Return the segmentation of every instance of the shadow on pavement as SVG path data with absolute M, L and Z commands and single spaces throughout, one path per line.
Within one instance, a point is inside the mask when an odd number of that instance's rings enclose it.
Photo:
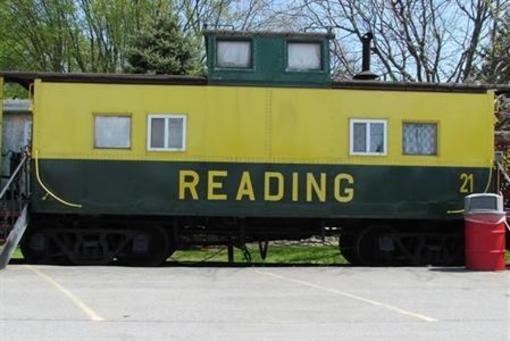
M 256 262 L 252 263 L 238 262 L 230 263 L 226 262 L 204 261 L 192 262 L 194 261 L 178 261 L 170 260 L 161 265 L 161 267 L 182 267 L 199 268 L 206 267 L 229 268 L 247 268 L 251 267 L 256 268 L 289 268 L 293 267 L 308 268 L 324 267 L 333 268 L 368 268 L 363 266 L 355 266 L 348 264 L 321 264 L 299 263 L 270 263 Z M 464 267 L 452 266 L 450 267 L 428 267 L 428 271 L 450 273 L 469 273 L 476 272 L 472 270 L 468 270 Z M 20 265 L 29 264 L 23 259 L 11 259 L 9 265 Z M 130 267 L 128 266 L 122 266 L 115 263 L 105 265 L 100 266 L 125 267 Z M 411 266 L 414 268 L 420 268 L 427 269 L 427 266 Z M 410 267 L 410 266 L 395 266 L 390 268 Z M 510 263 L 506 267 L 506 271 L 510 271 Z M 63 266 L 75 266 L 73 265 L 60 265 Z M 477 272 L 487 272 L 485 271 L 476 271 Z M 50 266 L 55 264 L 46 264 Z M 377 267 L 381 269 L 385 267 Z M 81 265 L 85 267 L 88 265 Z
M 354 267 L 349 264 L 319 264 L 297 263 L 263 263 L 259 262 L 255 263 L 246 263 L 236 262 L 232 263 L 224 262 L 183 262 L 169 261 L 164 264 L 163 267 L 208 267 L 231 268 L 236 268 L 259 267 L 270 267 L 274 268 L 279 267 Z
M 181 262 L 169 260 L 159 267 L 197 267 L 195 268 L 206 267 L 231 268 L 267 267 L 275 268 L 280 267 L 282 268 L 287 267 L 301 267 L 305 268 L 310 267 L 353 267 L 351 264 L 319 264 L 297 263 L 260 263 L 262 262 L 252 263 L 236 262 L 232 263 L 224 262 L 214 262 L 210 261 L 202 262 L 187 262 L 185 261 Z M 9 265 L 20 265 L 29 264 L 23 259 L 11 259 Z M 106 265 L 101 265 L 99 266 L 124 267 L 131 267 L 114 263 Z M 69 264 L 64 264 L 56 266 L 76 266 Z M 85 267 L 95 265 L 79 265 Z M 56 265 L 54 264 L 40 264 L 43 265 Z
M 432 267 L 428 270 L 430 271 L 437 272 L 459 273 L 463 273 L 482 272 L 502 272 L 500 271 L 487 271 L 471 270 L 467 269 L 464 267 Z M 510 270 L 510 264 L 506 264 L 506 271 Z

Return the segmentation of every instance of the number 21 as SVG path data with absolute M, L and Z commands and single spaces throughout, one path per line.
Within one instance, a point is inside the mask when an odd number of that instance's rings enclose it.
M 461 183 L 459 191 L 461 193 L 472 193 L 474 190 L 474 175 L 471 173 L 464 173 L 460 174 L 460 179 Z

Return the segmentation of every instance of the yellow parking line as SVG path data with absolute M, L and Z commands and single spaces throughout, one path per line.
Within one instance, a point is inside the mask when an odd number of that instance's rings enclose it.
M 381 307 L 391 311 L 395 312 L 412 317 L 419 320 L 429 322 L 437 322 L 438 320 L 434 318 L 424 315 L 405 310 L 392 305 L 387 304 L 370 299 L 359 296 L 354 294 L 334 289 L 321 286 L 305 281 L 289 277 L 276 274 L 268 271 L 264 271 L 254 270 L 258 274 L 269 276 L 280 279 L 286 281 L 296 283 L 305 286 L 324 291 L 363 302 L 372 305 Z
M 38 269 L 34 267 L 29 265 L 24 265 L 54 287 L 63 294 L 80 310 L 92 321 L 104 321 L 104 319 L 99 315 L 90 307 L 74 294 L 70 291 L 62 286 L 47 274 Z
M 24 270 L 23 268 L 15 265 L 8 265 L 5 269 L 1 270 L 4 271 L 8 272 L 11 271 L 17 271 Z

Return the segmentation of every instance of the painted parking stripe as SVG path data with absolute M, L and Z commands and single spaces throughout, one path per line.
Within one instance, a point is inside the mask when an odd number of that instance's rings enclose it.
M 40 270 L 35 267 L 28 265 L 24 265 L 29 269 L 39 276 L 41 278 L 50 284 L 63 294 L 82 312 L 92 321 L 104 321 L 104 319 L 99 315 L 89 306 L 85 303 L 78 297 L 70 291 L 61 285 L 47 274 Z
M 325 287 L 301 280 L 277 274 L 267 271 L 253 270 L 257 273 L 261 275 L 269 276 L 280 279 L 286 281 L 291 282 L 312 288 L 331 293 L 337 295 L 345 297 L 379 307 L 404 315 L 409 316 L 422 321 L 429 322 L 437 322 L 438 320 L 434 318 L 424 315 L 402 309 L 398 307 L 380 302 L 367 298 L 362 297 L 351 293 Z

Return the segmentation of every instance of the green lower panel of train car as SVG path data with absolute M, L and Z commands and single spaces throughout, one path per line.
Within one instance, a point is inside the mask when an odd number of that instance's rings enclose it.
M 462 209 L 463 197 L 472 192 L 483 192 L 489 187 L 490 169 L 486 168 L 327 165 L 192 162 L 160 162 L 89 160 L 60 160 L 44 159 L 39 161 L 41 180 L 53 193 L 67 201 L 82 205 L 78 208 L 69 207 L 48 196 L 39 184 L 35 185 L 32 206 L 33 212 L 93 214 L 149 215 L 232 216 L 247 217 L 311 217 L 324 218 L 347 217 L 406 219 L 442 219 L 455 216 L 446 211 Z

